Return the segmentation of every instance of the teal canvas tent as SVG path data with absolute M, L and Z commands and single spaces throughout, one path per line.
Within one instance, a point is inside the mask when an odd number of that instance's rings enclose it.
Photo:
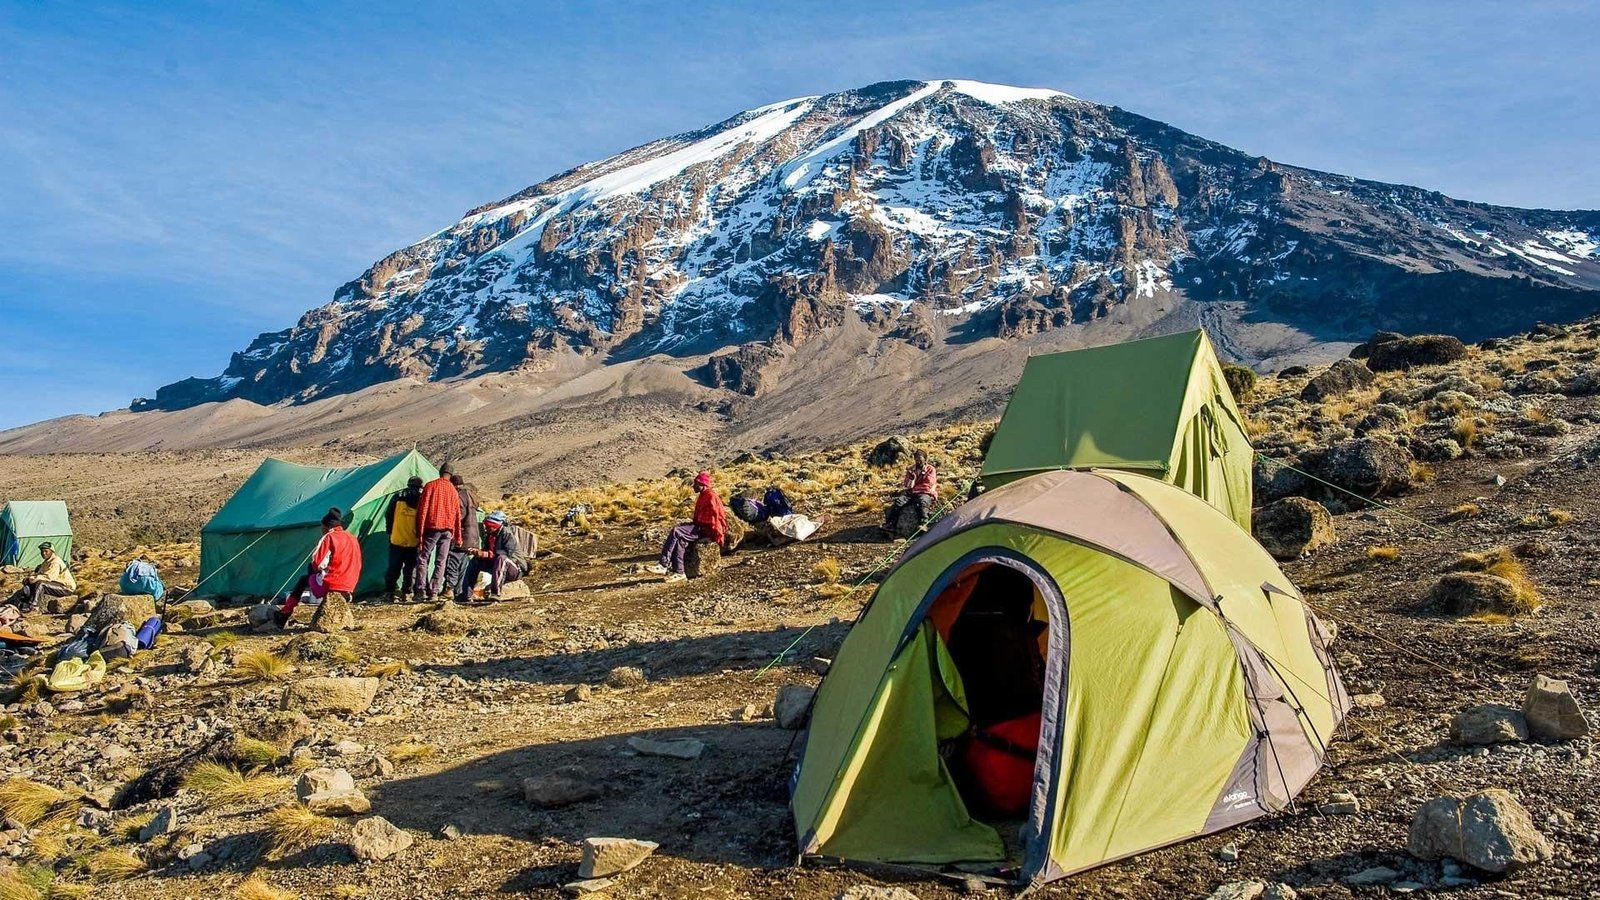
M 415 475 L 426 481 L 438 477 L 436 466 L 414 450 L 354 468 L 311 467 L 267 458 L 202 529 L 200 596 L 241 595 L 267 597 L 289 588 L 304 570 L 311 550 L 321 536 L 321 519 L 332 506 L 344 512 L 345 527 L 362 543 L 363 569 L 357 592 L 380 590 L 389 548 L 384 517 L 391 497 L 405 489 L 408 479 Z
M 70 560 L 73 537 L 67 506 L 62 500 L 34 501 L 12 500 L 0 508 L 0 564 L 32 568 L 41 564 L 40 544 L 50 542 L 57 555 Z

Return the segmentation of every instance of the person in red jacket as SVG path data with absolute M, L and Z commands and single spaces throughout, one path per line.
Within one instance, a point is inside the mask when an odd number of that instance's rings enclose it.
M 451 467 L 448 463 L 440 467 L 440 476 L 423 487 L 417 514 L 420 539 L 413 582 L 424 601 L 435 601 L 443 592 L 446 570 L 452 546 L 461 544 L 461 503 L 459 494 L 451 479 Z
M 283 629 L 292 616 L 302 593 L 308 589 L 323 601 L 312 618 L 311 627 L 317 629 L 323 610 L 329 606 L 329 599 L 343 600 L 347 605 L 352 599 L 362 571 L 361 549 L 358 540 L 343 527 L 342 512 L 337 508 L 331 508 L 322 520 L 323 535 L 312 552 L 307 573 L 301 578 L 275 615 L 277 626 Z
M 666 581 L 680 581 L 685 579 L 685 560 L 689 546 L 703 538 L 726 548 L 728 536 L 726 510 L 712 485 L 712 477 L 709 472 L 701 471 L 694 480 L 693 488 L 697 496 L 692 522 L 675 525 L 669 532 L 662 549 L 659 562 L 650 568 L 653 573 L 666 575 Z

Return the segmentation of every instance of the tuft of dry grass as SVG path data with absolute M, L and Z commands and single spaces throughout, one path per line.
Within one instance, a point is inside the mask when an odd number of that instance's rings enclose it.
M 813 565 L 810 574 L 813 582 L 829 584 L 838 582 L 842 576 L 842 567 L 839 561 L 833 557 L 827 557 L 820 560 Z
M 242 638 L 238 632 L 231 630 L 224 630 L 209 635 L 204 638 L 215 650 L 219 651 L 236 643 Z
M 353 900 L 367 895 L 369 891 L 365 886 L 353 884 L 344 884 L 337 886 L 334 890 L 334 896 L 340 900 Z
M 184 779 L 183 786 L 196 791 L 209 802 L 225 805 L 259 802 L 277 796 L 290 787 L 289 779 L 274 776 L 258 775 L 246 775 L 231 767 L 212 761 L 203 761 L 194 765 Z
M 68 802 L 68 795 L 57 789 L 28 779 L 17 777 L 0 782 L 0 813 L 29 827 L 39 823 L 52 813 L 58 806 Z
M 1476 571 L 1505 578 L 1515 587 L 1517 604 L 1524 611 L 1531 611 L 1538 608 L 1543 601 L 1536 586 L 1521 560 L 1509 548 L 1501 546 L 1478 552 L 1464 552 L 1450 568 L 1459 571 Z
M 1409 469 L 1412 481 L 1418 484 L 1431 484 L 1437 477 L 1436 469 L 1428 463 L 1416 462 L 1410 462 Z
M 122 848 L 106 848 L 93 853 L 84 860 L 84 868 L 93 880 L 99 882 L 108 882 L 126 880 L 145 872 L 148 867 L 144 860 L 128 849 Z
M 0 900 L 45 900 L 45 895 L 36 885 L 33 879 L 25 878 L 24 873 L 10 868 L 0 869 Z
M 1398 559 L 1400 555 L 1399 549 L 1392 545 L 1376 545 L 1367 547 L 1366 556 L 1370 561 L 1390 562 Z
M 251 876 L 236 887 L 234 893 L 235 900 L 298 900 L 298 894 L 273 886 L 258 876 Z
M 233 740 L 231 751 L 233 758 L 241 763 L 250 771 L 259 771 L 275 766 L 283 755 L 277 746 L 267 741 L 239 734 Z
M 1575 519 L 1575 515 L 1570 511 L 1559 508 L 1548 508 L 1539 512 L 1525 516 L 1518 522 L 1518 527 L 1529 530 L 1545 530 L 1561 527 L 1571 523 Z
M 287 657 L 275 652 L 263 650 L 255 650 L 239 655 L 233 667 L 234 672 L 251 681 L 261 680 L 276 681 L 286 678 L 293 670 L 293 665 Z
M 155 817 L 155 810 L 128 816 L 117 822 L 116 829 L 117 833 L 126 841 L 137 841 L 141 832 Z
M 1444 517 L 1446 521 L 1459 521 L 1479 517 L 1482 513 L 1482 509 L 1478 504 L 1471 502 L 1464 502 L 1450 509 Z
M 403 743 L 391 746 L 387 749 L 386 754 L 390 761 L 397 765 L 417 761 L 428 758 L 437 753 L 439 748 L 435 745 L 423 743 Z
M 410 670 L 402 660 L 389 660 L 370 664 L 363 673 L 365 677 L 388 678 L 402 674 Z
M 58 877 L 51 882 L 47 891 L 47 900 L 89 900 L 97 895 L 97 891 L 93 885 L 85 883 L 65 881 Z
M 277 807 L 264 817 L 269 842 L 273 856 L 277 858 L 324 840 L 333 834 L 336 827 L 335 819 L 314 812 L 299 801 Z
M 1451 433 L 1452 438 L 1462 447 L 1470 449 L 1476 445 L 1479 439 L 1479 430 L 1477 421 L 1474 417 L 1467 415 L 1461 415 L 1457 419 Z

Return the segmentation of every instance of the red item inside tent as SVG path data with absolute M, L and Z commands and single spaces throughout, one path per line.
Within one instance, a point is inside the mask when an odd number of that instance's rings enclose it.
M 967 743 L 963 761 L 977 800 L 992 813 L 1009 818 L 1017 818 L 1027 815 L 1031 795 L 1042 716 L 1036 713 L 1000 722 L 975 731 Z

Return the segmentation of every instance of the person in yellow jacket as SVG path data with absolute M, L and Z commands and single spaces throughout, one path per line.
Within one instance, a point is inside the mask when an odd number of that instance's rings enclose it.
M 413 476 L 409 479 L 407 488 L 393 498 L 386 513 L 386 522 L 389 538 L 389 554 L 385 580 L 385 590 L 390 600 L 397 602 L 409 601 L 415 590 L 415 566 L 420 538 L 417 518 L 423 481 L 420 477 Z M 404 582 L 403 588 L 399 582 L 403 576 Z
M 54 550 L 51 542 L 42 542 L 39 549 L 44 560 L 32 573 L 24 576 L 22 587 L 24 595 L 20 609 L 24 612 L 30 612 L 36 609 L 49 597 L 65 597 L 76 593 L 77 585 L 68 565 Z

